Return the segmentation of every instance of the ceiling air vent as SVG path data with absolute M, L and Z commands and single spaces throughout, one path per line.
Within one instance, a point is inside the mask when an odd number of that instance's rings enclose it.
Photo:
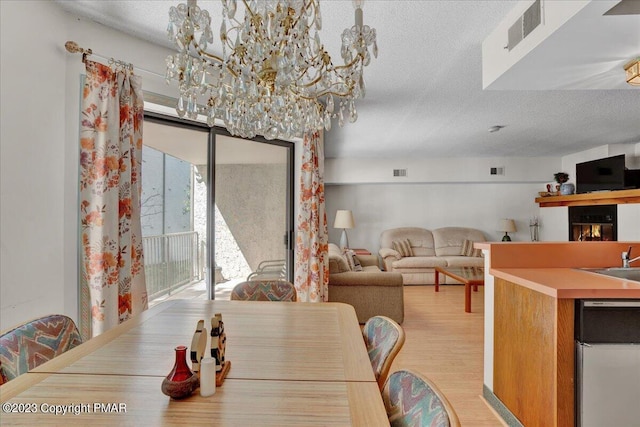
M 506 48 L 511 51 L 515 46 L 531 33 L 535 28 L 541 24 L 541 1 L 537 0 L 527 9 L 523 15 L 519 17 L 513 25 L 508 29 L 508 42 Z
M 393 169 L 393 177 L 406 177 L 407 175 L 407 169 Z

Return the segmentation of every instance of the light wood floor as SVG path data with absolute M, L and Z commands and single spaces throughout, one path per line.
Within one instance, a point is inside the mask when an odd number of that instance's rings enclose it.
M 391 372 L 400 369 L 411 369 L 433 380 L 448 398 L 459 416 L 462 425 L 466 427 L 503 426 L 502 422 L 481 398 L 483 382 L 484 287 L 479 287 L 478 292 L 472 292 L 472 313 L 464 313 L 464 286 L 456 285 L 442 285 L 438 293 L 434 292 L 434 286 L 404 286 L 405 318 L 403 325 L 406 335 L 405 344 L 393 363 Z M 203 283 L 199 283 L 165 299 L 186 298 L 206 298 L 206 289 Z M 228 299 L 233 283 L 225 283 L 216 285 L 216 299 Z
M 483 373 L 484 287 L 479 287 L 478 292 L 472 292 L 472 313 L 464 313 L 464 286 L 446 285 L 440 287 L 440 292 L 436 293 L 433 286 L 404 286 L 405 318 L 403 325 L 406 336 L 405 344 L 393 363 L 391 371 L 405 368 L 414 370 L 433 380 L 448 398 L 456 411 L 463 426 L 500 426 L 504 425 L 482 399 Z

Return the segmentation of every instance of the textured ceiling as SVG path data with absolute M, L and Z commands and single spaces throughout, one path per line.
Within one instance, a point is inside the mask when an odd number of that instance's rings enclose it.
M 516 1 L 434 1 L 392 1 L 370 0 L 364 6 L 364 23 L 376 28 L 380 54 L 364 71 L 368 94 L 358 105 L 358 122 L 339 128 L 335 120 L 332 130 L 325 135 L 327 157 L 399 157 L 558 156 L 607 144 L 640 142 L 640 88 L 600 85 L 601 89 L 583 89 L 580 82 L 591 79 L 593 70 L 585 67 L 570 71 L 576 83 L 569 84 L 570 90 L 547 90 L 544 85 L 521 84 L 526 90 L 482 90 L 482 42 L 516 5 Z M 68 11 L 160 45 L 170 47 L 166 37 L 169 7 L 178 1 L 58 1 Z M 582 33 L 593 32 L 608 43 L 585 43 L 579 48 L 591 62 L 613 61 L 613 69 L 623 80 L 624 72 L 619 64 L 640 53 L 640 31 L 610 31 L 610 25 L 598 33 L 600 19 L 618 20 L 616 28 L 640 28 L 640 15 L 589 17 L 571 21 L 571 32 L 564 31 L 564 39 L 580 42 Z M 322 41 L 337 62 L 339 58 L 339 34 L 354 22 L 351 1 L 333 1 L 321 2 L 323 17 Z M 546 78 L 567 78 L 562 67 L 554 68 L 553 59 L 545 60 L 545 49 L 537 49 L 535 62 L 527 67 L 526 79 L 535 79 L 546 71 Z M 220 1 L 199 1 L 199 5 L 212 13 L 214 35 L 219 25 Z M 612 57 L 610 46 L 618 41 L 636 50 L 626 58 Z M 493 133 L 486 131 L 493 125 L 505 126 L 501 131 Z M 537 72 L 535 66 L 545 67 Z M 516 75 L 509 78 L 518 82 Z

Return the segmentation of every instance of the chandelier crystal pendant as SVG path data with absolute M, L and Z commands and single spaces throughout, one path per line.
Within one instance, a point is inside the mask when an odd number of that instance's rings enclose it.
M 200 114 L 206 115 L 208 126 L 214 126 L 216 119 L 220 119 L 231 134 L 247 138 L 262 135 L 268 139 L 301 137 L 305 132 L 323 129 L 330 130 L 332 119 L 337 119 L 340 126 L 347 120 L 354 123 L 357 119 L 355 100 L 365 96 L 363 68 L 370 63 L 371 53 L 377 58 L 376 30 L 363 24 L 362 0 L 354 0 L 355 12 L 355 25 L 343 31 L 341 54 L 344 64 L 334 65 L 319 36 L 322 24 L 319 0 L 242 0 L 244 15 L 239 14 L 237 0 L 222 0 L 222 21 L 219 33 L 219 45 L 215 46 L 209 11 L 200 9 L 196 0 L 190 0 L 169 9 L 168 37 L 177 45 L 178 53 L 167 57 L 166 81 L 177 80 L 180 93 L 176 109 L 179 116 L 194 119 Z M 218 48 L 222 55 L 215 55 L 206 50 L 210 47 Z

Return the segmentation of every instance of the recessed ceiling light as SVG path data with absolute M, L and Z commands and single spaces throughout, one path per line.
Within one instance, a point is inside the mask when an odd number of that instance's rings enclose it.
M 496 132 L 500 130 L 506 126 L 500 125 L 494 125 L 489 128 L 488 131 L 489 132 L 491 133 Z

